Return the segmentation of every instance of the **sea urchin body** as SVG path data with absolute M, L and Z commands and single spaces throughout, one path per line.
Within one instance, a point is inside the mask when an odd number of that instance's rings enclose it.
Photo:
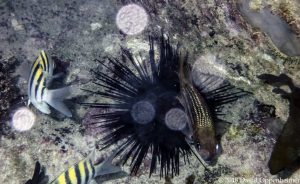
M 161 51 L 160 59 L 157 65 L 154 59 L 154 52 L 153 39 L 150 39 L 150 67 L 145 63 L 138 63 L 133 57 L 128 50 L 122 48 L 122 62 L 115 59 L 108 59 L 113 67 L 105 66 L 113 73 L 114 77 L 110 77 L 101 72 L 94 72 L 96 77 L 101 82 L 97 84 L 105 88 L 105 91 L 93 91 L 101 96 L 112 99 L 115 103 L 108 103 L 98 104 L 100 103 L 88 104 L 92 107 L 112 110 L 113 112 L 94 115 L 93 118 L 105 118 L 105 120 L 100 122 L 95 123 L 102 127 L 107 134 L 103 139 L 105 148 L 122 140 L 127 139 L 119 151 L 124 163 L 132 156 L 132 173 L 136 174 L 146 154 L 151 150 L 152 156 L 150 170 L 150 174 L 154 172 L 158 161 L 160 161 L 161 169 L 160 171 L 161 175 L 168 174 L 179 174 L 179 162 L 180 154 L 184 156 L 191 154 L 191 150 L 189 145 L 185 140 L 185 135 L 175 127 L 171 130 L 165 123 L 166 115 L 177 109 L 183 111 L 183 108 L 177 98 L 180 92 L 179 81 L 177 73 L 179 65 L 178 60 L 178 52 L 170 46 L 169 42 L 162 38 L 160 47 Z M 130 64 L 135 69 L 131 70 L 127 65 Z M 178 123 L 181 128 L 183 126 Z
M 191 145 L 187 140 L 187 134 L 192 131 L 189 125 L 189 118 L 186 109 L 179 99 L 181 92 L 179 76 L 179 64 L 180 56 L 177 48 L 173 48 L 168 41 L 161 37 L 160 46 L 160 55 L 158 63 L 154 60 L 154 40 L 150 37 L 149 62 L 138 62 L 127 49 L 122 48 L 122 60 L 108 58 L 109 64 L 104 64 L 104 62 L 96 60 L 113 75 L 111 77 L 102 71 L 94 71 L 96 80 L 94 83 L 102 88 L 97 91 L 85 90 L 105 98 L 110 99 L 113 103 L 86 103 L 89 107 L 101 109 L 99 114 L 95 114 L 91 117 L 93 121 L 86 125 L 97 128 L 101 127 L 102 131 L 105 135 L 102 139 L 102 150 L 123 140 L 123 144 L 118 149 L 117 156 L 120 156 L 121 162 L 126 163 L 131 156 L 131 173 L 136 174 L 148 152 L 151 153 L 150 175 L 155 171 L 158 164 L 160 165 L 160 175 L 179 175 L 179 169 L 180 157 L 186 161 L 191 154 L 194 153 Z M 237 99 L 237 95 L 223 95 L 223 92 L 231 88 L 227 86 L 223 87 L 205 95 L 212 104 L 211 108 L 216 108 L 224 102 L 225 103 Z M 212 116 L 216 115 L 215 109 L 212 109 Z M 218 118 L 211 118 L 214 120 Z

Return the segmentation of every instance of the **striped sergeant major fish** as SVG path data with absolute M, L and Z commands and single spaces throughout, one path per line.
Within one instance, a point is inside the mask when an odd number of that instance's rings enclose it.
M 115 155 L 115 153 L 110 156 L 107 158 L 102 162 L 98 164 L 95 163 L 95 151 L 93 151 L 88 157 L 76 164 L 69 168 L 64 172 L 60 174 L 57 178 L 53 180 L 50 184 L 88 184 L 92 182 L 96 177 L 111 174 L 122 172 L 121 168 L 119 166 L 115 166 L 111 163 Z M 45 169 L 37 162 L 34 173 L 33 178 L 27 181 L 25 184 L 47 184 L 48 182 L 48 178 L 49 178 L 45 173 Z
M 28 98 L 29 96 L 28 106 L 31 103 L 40 111 L 46 114 L 50 114 L 50 110 L 49 105 L 68 117 L 73 117 L 70 111 L 65 105 L 62 101 L 64 98 L 70 94 L 70 87 L 68 86 L 63 88 L 55 89 L 47 89 L 53 79 L 57 78 L 59 76 L 53 74 L 53 72 L 55 65 L 53 61 L 47 57 L 46 53 L 42 50 L 40 54 L 36 60 L 33 64 L 31 68 L 28 83 Z

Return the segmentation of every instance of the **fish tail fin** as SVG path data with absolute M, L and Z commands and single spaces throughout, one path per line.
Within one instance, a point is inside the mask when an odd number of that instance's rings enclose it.
M 117 151 L 115 151 L 115 152 L 105 159 L 104 161 L 97 165 L 95 165 L 95 176 L 98 176 L 110 174 L 121 172 L 122 170 L 120 166 L 116 166 L 112 164 L 112 162 L 115 157 L 117 153 Z
M 63 102 L 64 98 L 65 98 L 71 94 L 71 86 L 67 86 L 62 88 L 50 90 L 48 89 L 45 96 L 43 97 L 45 98 L 44 100 L 51 106 L 60 112 L 68 117 L 72 117 L 72 115 L 70 111 Z
M 46 174 L 46 172 L 45 167 L 41 166 L 41 164 L 37 161 L 35 165 L 35 169 L 34 172 L 32 179 L 30 179 L 24 184 L 47 184 L 49 180 L 49 178 Z

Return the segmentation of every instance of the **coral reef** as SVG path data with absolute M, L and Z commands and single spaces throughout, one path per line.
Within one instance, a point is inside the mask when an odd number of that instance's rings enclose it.
M 195 82 L 201 68 L 205 66 L 209 72 L 219 73 L 222 77 L 228 79 L 232 84 L 254 94 L 237 101 L 233 104 L 225 106 L 223 110 L 227 122 L 234 122 L 227 127 L 221 139 L 223 151 L 212 173 L 205 173 L 203 168 L 197 160 L 190 158 L 190 166 L 182 163 L 180 175 L 173 178 L 160 178 L 159 173 L 155 173 L 149 179 L 147 169 L 151 162 L 147 155 L 137 177 L 129 176 L 107 181 L 109 183 L 232 183 L 239 180 L 258 178 L 274 179 L 278 177 L 270 174 L 267 165 L 277 135 L 273 135 L 271 126 L 275 121 L 279 128 L 286 122 L 289 112 L 289 102 L 278 95 L 271 93 L 272 87 L 264 84 L 256 77 L 265 73 L 276 75 L 283 73 L 290 77 L 296 85 L 300 85 L 300 70 L 299 57 L 285 54 L 277 48 L 266 32 L 252 25 L 240 11 L 237 0 L 204 0 L 200 2 L 195 0 L 155 1 L 124 0 L 120 1 L 114 0 L 95 0 L 45 1 L 17 0 L 11 1 L 5 0 L 0 2 L 0 53 L 2 61 L 7 61 L 13 56 L 17 60 L 23 63 L 32 63 L 42 48 L 50 51 L 57 58 L 62 61 L 70 61 L 66 81 L 71 82 L 76 79 L 78 88 L 93 89 L 93 85 L 89 82 L 91 78 L 89 70 L 100 66 L 94 59 L 110 56 L 119 57 L 121 46 L 128 47 L 138 57 L 145 59 L 149 48 L 147 39 L 149 35 L 155 36 L 160 35 L 162 29 L 172 37 L 172 44 L 180 43 L 182 47 L 188 48 L 190 63 L 193 67 Z M 23 183 L 32 176 L 35 163 L 38 159 L 45 166 L 50 180 L 56 176 L 71 165 L 82 159 L 94 145 L 97 140 L 95 135 L 84 132 L 81 121 L 88 110 L 78 104 L 83 101 L 106 102 L 94 96 L 81 92 L 82 97 L 78 99 L 73 98 L 72 111 L 76 116 L 72 119 L 55 118 L 41 114 L 37 111 L 30 107 L 37 115 L 37 123 L 30 131 L 21 133 L 15 132 L 8 128 L 8 133 L 1 137 L 0 147 L 1 163 L 0 170 L 1 174 L 0 183 Z M 131 3 L 135 3 L 144 8 L 148 14 L 148 26 L 141 34 L 133 36 L 126 35 L 120 31 L 115 23 L 117 12 L 121 7 Z M 295 34 L 299 35 L 299 5 L 296 0 L 290 1 L 262 1 L 257 0 L 249 2 L 251 10 L 257 11 L 266 7 L 275 15 L 285 20 Z M 19 88 L 21 96 L 26 96 L 26 79 L 19 78 L 18 81 L 6 83 L 10 89 L 9 97 L 15 105 L 21 101 L 14 91 Z M 11 80 L 8 68 L 3 64 L 5 71 L 4 80 Z M 289 178 L 299 178 L 300 171 L 296 171 Z M 1 121 L 6 128 L 9 124 L 9 120 Z M 99 157 L 109 153 L 110 149 L 105 152 L 98 153 Z M 129 165 L 124 165 L 124 171 L 129 172 Z M 11 112 L 6 110 L 4 118 Z M 261 118 L 262 114 L 269 118 Z

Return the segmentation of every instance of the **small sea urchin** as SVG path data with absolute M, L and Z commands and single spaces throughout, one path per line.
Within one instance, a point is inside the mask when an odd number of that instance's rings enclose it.
M 91 115 L 92 121 L 86 124 L 88 127 L 97 128 L 101 127 L 102 131 L 105 135 L 101 140 L 103 144 L 102 150 L 123 140 L 123 144 L 118 149 L 118 154 L 122 162 L 126 163 L 131 156 L 131 173 L 136 174 L 148 152 L 151 153 L 150 176 L 156 169 L 158 162 L 160 166 L 160 176 L 179 174 L 179 169 L 180 157 L 186 161 L 193 152 L 192 145 L 187 140 L 187 135 L 194 131 L 188 126 L 190 118 L 179 98 L 181 94 L 179 74 L 179 66 L 180 55 L 177 48 L 173 48 L 168 41 L 162 37 L 160 39 L 160 57 L 158 62 L 155 61 L 154 48 L 154 39 L 150 37 L 149 62 L 141 62 L 136 60 L 128 50 L 122 48 L 122 55 L 121 60 L 108 58 L 109 64 L 103 64 L 106 62 L 96 60 L 113 75 L 108 75 L 102 71 L 93 71 L 96 80 L 94 83 L 101 88 L 98 90 L 85 90 L 105 98 L 110 99 L 113 103 L 85 103 L 84 105 L 94 108 L 98 108 L 100 113 Z M 218 115 L 216 110 L 224 103 L 228 103 L 235 100 L 240 96 L 236 93 L 231 94 L 225 93 L 233 88 L 229 85 L 225 85 L 212 91 L 208 91 L 204 97 L 211 103 L 210 108 L 214 120 L 220 120 L 214 116 Z

